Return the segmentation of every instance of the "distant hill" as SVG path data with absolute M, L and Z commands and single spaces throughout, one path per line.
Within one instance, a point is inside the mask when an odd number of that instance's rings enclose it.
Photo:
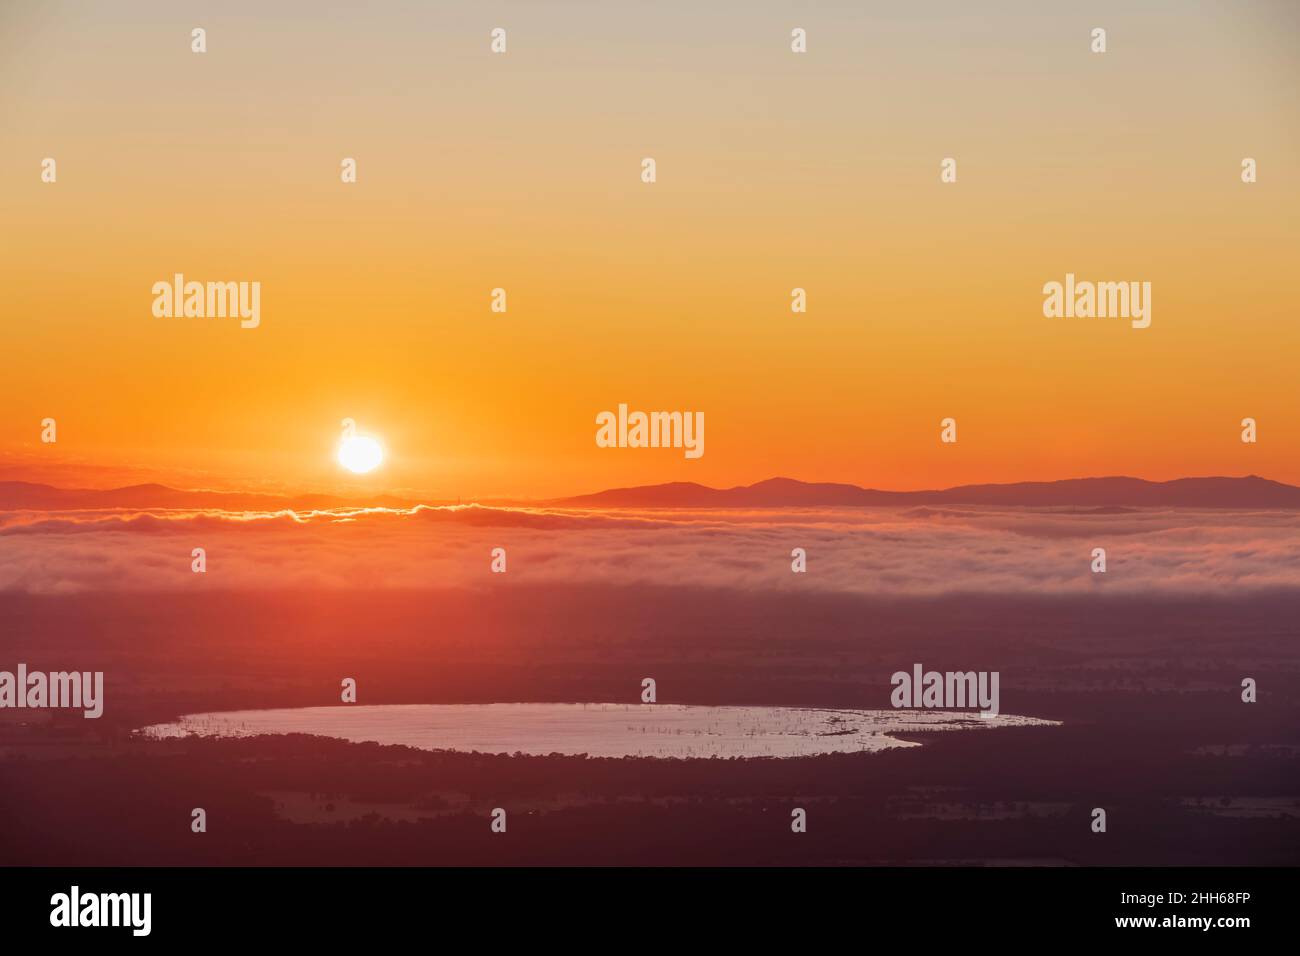
M 1127 477 L 1081 478 L 1047 482 L 969 485 L 940 490 L 910 491 L 885 491 L 838 483 L 812 483 L 778 477 L 747 486 L 717 489 L 694 483 L 680 482 L 609 490 L 550 502 L 557 505 L 588 507 L 640 507 L 699 508 L 919 505 L 975 505 L 1072 506 L 1092 508 L 1140 507 L 1273 508 L 1300 508 L 1300 488 L 1254 476 L 1189 478 L 1159 482 Z
M 180 490 L 157 484 L 143 484 L 114 489 L 63 489 L 43 484 L 13 481 L 0 481 L 0 510 L 34 510 L 57 511 L 113 509 L 217 509 L 233 511 L 315 510 L 320 509 L 373 506 L 380 507 L 409 507 L 414 503 L 387 496 L 363 500 L 324 495 L 279 496 L 275 495 Z
M 1098 513 L 1125 507 L 1180 507 L 1273 509 L 1300 509 L 1300 488 L 1254 476 L 1189 478 L 1158 482 L 1126 477 L 1085 478 L 1046 482 L 970 485 L 941 490 L 885 491 L 838 483 L 810 483 L 787 478 L 774 478 L 751 485 L 719 489 L 695 483 L 679 482 L 608 490 L 592 494 L 544 501 L 516 501 L 494 503 L 599 508 L 777 508 L 781 507 L 987 505 L 1091 508 Z M 366 500 L 326 495 L 289 496 L 180 490 L 155 483 L 112 489 L 64 489 L 28 482 L 0 481 L 0 510 L 209 509 L 234 511 L 317 510 L 336 508 L 379 507 L 409 508 L 420 502 L 385 495 Z

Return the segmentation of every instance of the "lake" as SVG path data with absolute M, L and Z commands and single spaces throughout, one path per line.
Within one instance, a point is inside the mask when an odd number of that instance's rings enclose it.
M 917 745 L 892 734 L 1053 725 L 1057 722 L 1011 715 L 983 718 L 973 711 L 907 710 L 841 710 L 802 708 L 591 703 L 496 703 L 486 704 L 334 706 L 190 714 L 177 721 L 144 728 L 140 733 L 157 739 L 190 735 L 230 737 L 296 733 L 422 749 L 505 754 L 688 758 L 771 757 L 780 758 L 880 750 Z

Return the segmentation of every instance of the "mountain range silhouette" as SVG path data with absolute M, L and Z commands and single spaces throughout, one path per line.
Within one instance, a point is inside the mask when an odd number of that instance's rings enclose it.
M 608 508 L 757 508 L 855 506 L 982 505 L 1091 508 L 1172 507 L 1270 509 L 1300 508 L 1300 488 L 1252 475 L 1243 477 L 1202 477 L 1156 482 L 1130 477 L 1102 477 L 1001 484 L 975 484 L 935 490 L 887 491 L 843 483 L 808 482 L 779 477 L 744 486 L 714 488 L 689 481 L 610 489 L 591 494 L 529 502 L 497 500 L 479 503 Z M 110 489 L 66 489 L 30 482 L 0 481 L 0 510 L 213 509 L 233 511 L 316 510 L 353 507 L 407 507 L 448 502 L 404 499 L 386 495 L 364 499 L 318 494 L 288 496 L 175 489 L 157 483 Z
M 1204 477 L 1155 482 L 1129 477 L 1099 477 L 1040 482 L 965 485 L 941 490 L 887 491 L 840 483 L 810 483 L 787 478 L 774 478 L 751 485 L 717 489 L 694 483 L 672 483 L 608 490 L 589 495 L 560 499 L 560 503 L 577 506 L 624 507 L 674 507 L 678 508 L 939 505 L 1068 506 L 1096 508 L 1127 507 L 1300 508 L 1300 488 L 1251 475 L 1244 477 Z

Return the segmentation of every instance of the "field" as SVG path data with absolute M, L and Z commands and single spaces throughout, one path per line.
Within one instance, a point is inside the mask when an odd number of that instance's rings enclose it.
M 1242 600 L 1105 596 L 904 598 L 825 594 L 771 595 L 685 588 L 518 587 L 455 591 L 104 595 L 0 597 L 2 658 L 54 669 L 73 656 L 83 669 L 103 669 L 109 706 L 100 720 L 6 712 L 0 731 L 2 862 L 21 864 L 447 863 L 766 864 L 812 863 L 1293 864 L 1300 860 L 1300 663 L 1291 649 L 1300 600 L 1288 593 Z M 660 702 L 886 709 L 890 673 L 915 661 L 941 669 L 988 668 L 1002 672 L 1002 712 L 1061 720 L 1062 725 L 925 736 L 921 747 L 783 760 L 658 760 L 439 753 L 297 736 L 218 740 L 142 740 L 132 730 L 188 712 L 335 704 L 341 678 L 355 677 L 361 704 L 538 701 L 637 701 L 643 676 L 656 678 Z M 488 815 L 498 806 L 508 811 L 507 833 L 491 833 Z M 1240 702 L 1242 677 L 1258 680 L 1259 703 Z M 791 833 L 792 809 L 807 810 L 807 833 Z M 194 807 L 207 810 L 207 833 L 189 829 Z M 1091 832 L 1091 813 L 1106 809 L 1107 832 Z

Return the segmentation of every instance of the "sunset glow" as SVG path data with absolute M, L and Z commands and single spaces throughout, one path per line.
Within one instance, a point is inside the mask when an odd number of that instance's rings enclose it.
M 1204 929 L 1237 951 L 1253 940 L 1218 928 L 1285 930 L 1300 845 L 1300 118 L 1300 1 L 1285 0 L 810 2 L 412 3 L 3 0 L 0 4 L 0 198 L 6 271 L 0 305 L 0 884 L 5 939 L 75 927 L 88 948 L 154 932 L 173 952 L 225 931 L 239 948 L 276 926 L 286 949 L 370 950 L 407 937 L 495 945 L 503 928 L 533 947 L 556 927 L 589 947 L 709 945 L 700 927 L 806 948 L 824 932 L 935 949 L 1122 939 L 1121 927 Z
M 470 12 L 397 5 L 348 16 L 266 20 L 243 41 L 197 56 L 161 28 L 119 23 L 111 5 L 78 12 L 104 39 L 83 49 L 12 14 L 0 46 L 6 142 L 2 163 L 10 248 L 0 448 L 10 478 L 79 486 L 146 482 L 243 490 L 274 480 L 287 490 L 339 491 L 351 475 L 320 456 L 342 415 L 385 422 L 387 485 L 437 496 L 553 496 L 666 480 L 730 486 L 779 475 L 901 489 L 1123 473 L 1150 479 L 1249 473 L 1300 483 L 1300 421 L 1292 357 L 1300 350 L 1293 271 L 1300 151 L 1287 92 L 1300 86 L 1291 38 L 1260 13 L 1204 2 L 1184 18 L 1140 6 L 1114 14 L 1122 46 L 1103 57 L 1088 52 L 1087 28 L 1046 14 L 988 20 L 978 42 L 925 16 L 852 5 L 811 18 L 812 53 L 789 53 L 789 8 L 758 5 L 740 36 L 730 14 L 674 10 L 643 22 L 582 5 L 513 11 L 511 52 L 492 58 Z M 596 446 L 594 415 L 619 406 L 705 413 L 709 450 L 696 460 L 673 448 L 636 453 Z M 1151 281 L 1152 323 L 1043 317 L 1041 287 L 1065 277 Z M 258 320 L 154 316 L 152 287 L 179 275 L 186 281 L 259 281 Z M 429 122 L 409 122 L 430 89 L 453 88 Z M 178 203 L 186 210 L 161 229 L 139 210 Z M 946 448 L 936 440 L 945 415 L 959 420 L 960 443 Z M 152 138 L 131 137 L 147 87 Z M 318 56 L 297 62 L 275 52 L 299 48 L 305 33 Z M 59 182 L 41 183 L 39 159 L 56 154 Z M 41 445 L 38 423 L 58 418 L 59 443 Z M 256 100 L 263 111 L 241 120 L 223 104 Z M 1259 158 L 1259 182 L 1240 182 L 1240 160 Z M 1257 419 L 1261 441 L 1244 446 L 1238 422 Z M 643 155 L 659 160 L 654 186 L 638 179 Z M 945 155 L 961 163 L 957 182 L 939 181 Z M 357 182 L 340 183 L 341 158 L 356 157 Z M 793 287 L 807 290 L 807 313 L 790 314 Z M 508 312 L 491 311 L 496 287 L 508 290 Z M 966 5 L 946 2 L 933 12 L 966 17 Z M 684 27 L 712 40 L 683 46 Z

